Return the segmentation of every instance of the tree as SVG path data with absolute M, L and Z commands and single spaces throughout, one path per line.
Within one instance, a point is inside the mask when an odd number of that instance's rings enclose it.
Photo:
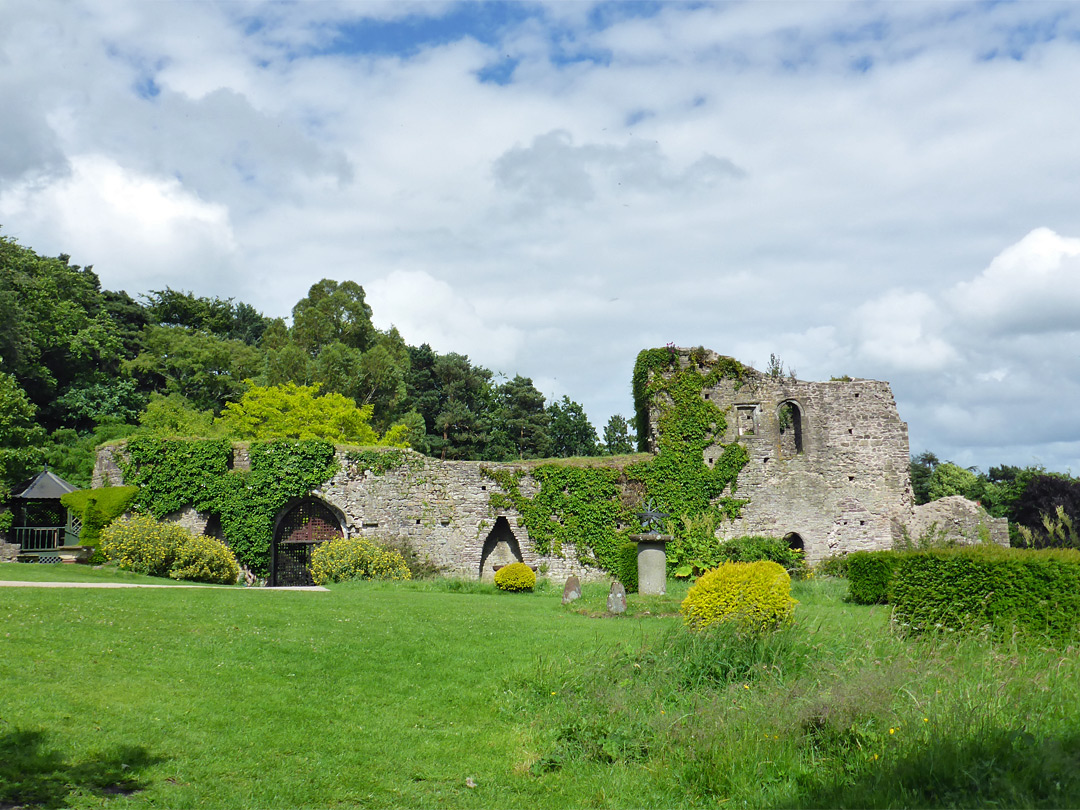
M 604 429 L 604 445 L 608 454 L 613 455 L 631 454 L 635 451 L 637 436 L 630 431 L 630 425 L 627 419 L 621 415 L 615 414 L 610 417 Z
M 493 426 L 507 441 L 518 459 L 549 457 L 550 453 L 549 423 L 551 418 L 544 407 L 544 397 L 534 386 L 531 379 L 517 375 L 495 390 L 496 407 L 493 415 Z
M 36 409 L 13 375 L 0 372 L 0 500 L 6 500 L 10 488 L 29 478 L 35 471 L 40 470 L 43 459 L 41 446 L 45 441 L 45 432 L 35 421 Z
M 551 455 L 559 457 L 594 456 L 599 454 L 599 443 L 595 429 L 589 421 L 582 406 L 564 395 L 560 401 L 552 403 L 547 409 L 549 417 L 549 426 L 548 431 Z
M 959 495 L 974 500 L 978 500 L 982 488 L 978 477 L 973 470 L 963 468 L 951 462 L 944 462 L 936 465 L 930 475 L 927 487 L 927 493 L 931 501 L 954 495 Z
M 257 345 L 270 320 L 246 303 L 234 304 L 233 299 L 222 299 L 215 297 L 198 297 L 189 292 L 173 290 L 167 286 L 165 290 L 153 291 L 147 295 L 147 312 L 156 324 L 167 326 L 180 326 L 188 329 L 208 332 L 226 340 L 239 340 L 250 345 Z
M 917 456 L 912 456 L 910 464 L 910 476 L 915 504 L 925 504 L 931 500 L 929 492 L 930 478 L 934 469 L 940 462 L 937 456 L 929 451 L 925 451 Z
M 226 402 L 233 400 L 243 392 L 243 380 L 255 377 L 264 364 L 259 350 L 238 340 L 226 340 L 206 332 L 192 331 L 176 326 L 150 326 L 144 337 L 145 350 L 135 359 L 127 362 L 124 367 L 148 389 L 181 394 L 198 410 L 213 409 L 218 412 Z
M 366 303 L 364 289 L 353 281 L 338 282 L 327 279 L 323 279 L 309 289 L 308 295 L 297 303 L 292 310 L 293 322 L 292 335 L 297 344 L 315 358 L 324 347 L 335 341 L 339 341 L 348 347 L 365 351 L 374 343 L 376 331 L 371 322 L 372 309 Z
M 215 422 L 229 438 L 245 440 L 292 439 L 324 439 L 336 443 L 366 445 L 386 444 L 394 446 L 405 446 L 403 429 L 389 431 L 381 440 L 370 424 L 372 409 L 370 405 L 360 408 L 349 398 L 337 393 L 319 395 L 319 385 L 303 386 L 288 383 L 281 386 L 264 387 L 251 385 L 238 402 L 227 404 L 221 416 Z

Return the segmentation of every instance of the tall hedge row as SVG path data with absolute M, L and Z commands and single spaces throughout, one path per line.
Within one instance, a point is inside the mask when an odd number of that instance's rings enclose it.
M 888 591 L 897 561 L 900 557 L 900 553 L 891 551 L 860 551 L 847 556 L 847 576 L 849 583 L 849 599 L 858 604 L 883 604 L 888 602 Z
M 895 556 L 895 567 L 889 587 L 889 601 L 893 606 L 894 620 L 903 631 L 914 633 L 936 630 L 987 630 L 1000 638 L 1017 632 L 1042 636 L 1055 641 L 1066 641 L 1080 638 L 1080 551 L 1059 549 L 1036 551 L 983 546 L 965 548 L 941 549 Z

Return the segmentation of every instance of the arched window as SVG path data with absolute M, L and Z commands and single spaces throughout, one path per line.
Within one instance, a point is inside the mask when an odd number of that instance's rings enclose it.
M 781 456 L 786 457 L 793 457 L 803 452 L 803 422 L 802 411 L 798 403 L 793 400 L 788 400 L 780 404 L 777 412 L 780 434 Z

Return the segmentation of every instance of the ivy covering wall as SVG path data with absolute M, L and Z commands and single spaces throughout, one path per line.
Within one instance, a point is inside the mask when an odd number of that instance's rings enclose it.
M 241 563 L 259 575 L 266 575 L 269 569 L 274 519 L 277 513 L 292 500 L 306 495 L 331 479 L 338 469 L 334 445 L 324 440 L 278 441 L 250 444 L 251 470 L 231 470 L 232 444 L 227 440 L 186 440 L 137 437 L 128 442 L 126 458 L 121 465 L 126 482 L 140 487 L 135 505 L 159 518 L 187 507 L 217 515 L 225 538 Z
M 704 349 L 692 350 L 687 364 L 675 349 L 649 349 L 638 354 L 633 383 L 640 449 L 648 450 L 650 404 L 658 413 L 657 454 L 622 468 L 599 466 L 574 466 L 558 463 L 543 464 L 528 471 L 539 485 L 539 492 L 529 498 L 520 492 L 525 470 L 484 470 L 506 493 L 492 493 L 491 502 L 496 509 L 514 508 L 521 514 L 538 553 L 562 555 L 566 546 L 576 545 L 579 557 L 617 575 L 625 560 L 624 548 L 631 534 L 643 531 L 637 515 L 647 504 L 669 516 L 664 530 L 675 538 L 668 548 L 669 571 L 701 556 L 701 544 L 717 544 L 713 533 L 721 521 L 737 517 L 745 501 L 735 497 L 738 475 L 749 460 L 746 448 L 736 442 L 723 446 L 727 413 L 702 394 L 725 378 L 740 384 L 746 379 L 749 369 L 729 357 L 707 364 Z M 714 445 L 721 448 L 713 466 L 705 464 L 705 450 Z

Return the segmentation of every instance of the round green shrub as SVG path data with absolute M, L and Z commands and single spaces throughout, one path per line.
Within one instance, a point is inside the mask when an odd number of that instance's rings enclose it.
M 705 573 L 691 588 L 681 607 L 685 622 L 691 629 L 700 630 L 722 623 L 732 622 L 741 632 L 761 632 L 777 628 L 791 619 L 796 602 L 790 597 L 790 576 L 781 564 L 771 561 L 759 561 L 751 563 L 725 563 Z
M 494 583 L 500 590 L 516 592 L 530 591 L 536 586 L 536 573 L 527 565 L 521 562 L 516 562 L 499 569 L 494 576 Z
M 239 565 L 235 556 L 230 548 L 215 538 L 202 535 L 192 537 L 180 545 L 175 562 L 168 573 L 171 579 L 220 584 L 235 584 L 239 577 Z
M 317 546 L 312 551 L 310 568 L 313 580 L 318 586 L 329 582 L 339 582 L 356 579 L 395 580 L 411 580 L 410 569 L 400 553 L 365 539 L 357 537 L 332 540 Z
M 102 529 L 98 549 L 111 561 L 115 561 L 121 569 L 154 576 L 166 577 L 175 562 L 181 546 L 191 540 L 191 533 L 178 525 L 160 522 L 147 515 L 137 515 L 114 521 Z

